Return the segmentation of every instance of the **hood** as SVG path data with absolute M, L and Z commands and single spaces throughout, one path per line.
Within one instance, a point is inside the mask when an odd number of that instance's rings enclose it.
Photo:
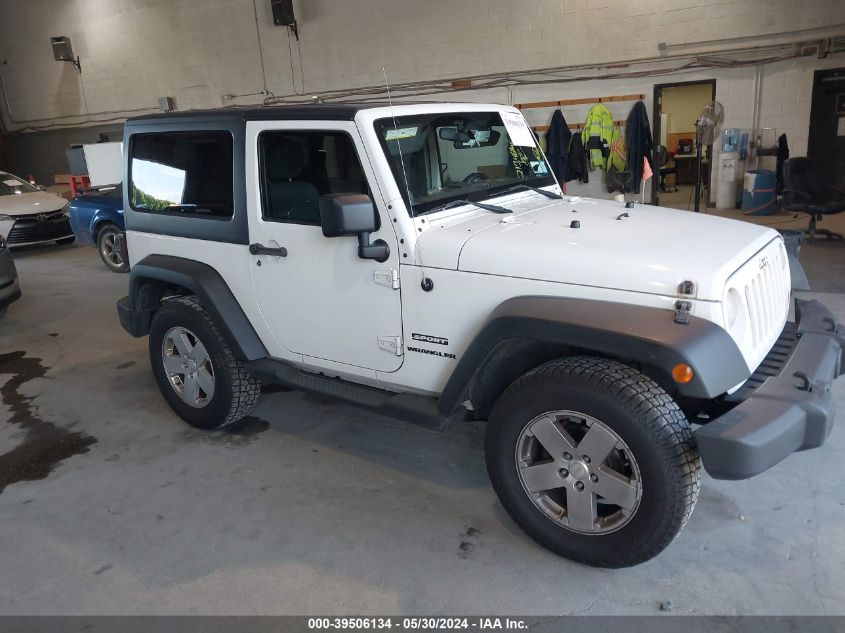
M 0 214 L 13 216 L 32 215 L 40 213 L 51 212 L 61 209 L 69 202 L 63 198 L 43 191 L 27 193 L 17 195 L 6 195 L 0 196 Z
M 720 301 L 726 280 L 745 262 L 778 235 L 774 230 L 748 223 L 684 211 L 637 204 L 633 209 L 626 209 L 621 202 L 574 198 L 557 201 L 536 201 L 540 197 L 534 194 L 513 201 L 497 198 L 496 203 L 513 209 L 515 213 L 504 216 L 481 210 L 474 210 L 444 219 L 433 219 L 418 241 L 418 263 L 463 271 L 639 292 L 676 297 L 679 283 L 688 280 L 696 283 L 698 299 Z M 570 228 L 573 221 L 580 222 L 580 228 Z

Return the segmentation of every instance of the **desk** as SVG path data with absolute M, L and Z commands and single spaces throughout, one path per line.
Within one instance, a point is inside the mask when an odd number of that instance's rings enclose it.
M 676 181 L 678 185 L 695 185 L 695 176 L 697 156 L 686 154 L 676 154 L 674 157 L 674 164 L 677 170 Z M 708 159 L 704 158 L 702 162 L 703 179 L 705 183 L 709 183 L 709 168 L 710 164 Z

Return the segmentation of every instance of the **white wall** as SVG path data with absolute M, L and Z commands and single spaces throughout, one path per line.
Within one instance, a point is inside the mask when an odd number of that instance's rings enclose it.
M 261 102 L 264 85 L 277 96 L 382 84 L 384 65 L 392 83 L 438 79 L 584 63 L 611 62 L 658 55 L 658 43 L 680 44 L 714 38 L 774 35 L 751 42 L 761 44 L 783 39 L 778 33 L 845 23 L 845 4 L 840 0 L 635 0 L 294 0 L 302 40 L 291 39 L 286 28 L 272 26 L 269 0 L 0 0 L 0 73 L 8 98 L 8 107 L 0 102 L 0 117 L 7 132 L 119 121 L 135 113 L 155 109 L 158 96 L 173 96 L 178 110 Z M 644 92 L 650 114 L 654 83 L 717 78 L 717 98 L 726 105 L 729 125 L 750 130 L 753 115 L 754 69 L 749 67 L 636 79 L 605 80 L 448 94 L 449 99 L 488 100 L 507 103 Z M 795 155 L 806 151 L 812 68 L 845 65 L 845 56 L 803 59 L 764 68 L 762 123 L 787 132 Z M 68 63 L 53 61 L 49 39 L 53 35 L 68 35 L 83 65 L 81 75 Z M 610 104 L 615 117 L 625 118 L 631 103 Z M 533 122 L 546 123 L 552 111 L 534 111 L 527 114 Z M 565 110 L 570 121 L 584 117 L 587 107 Z M 592 182 L 584 191 L 598 193 L 601 189 Z

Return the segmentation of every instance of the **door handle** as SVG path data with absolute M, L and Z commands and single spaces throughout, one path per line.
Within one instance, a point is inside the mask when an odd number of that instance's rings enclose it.
M 280 257 L 286 257 L 288 253 L 287 249 L 284 247 L 272 248 L 274 247 L 266 247 L 258 243 L 254 243 L 249 246 L 249 250 L 252 255 L 266 255 Z

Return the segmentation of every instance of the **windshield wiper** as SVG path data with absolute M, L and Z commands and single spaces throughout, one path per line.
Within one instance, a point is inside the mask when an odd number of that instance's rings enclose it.
M 470 199 L 460 199 L 458 200 L 453 200 L 442 205 L 435 207 L 428 211 L 428 213 L 432 213 L 445 210 L 459 206 L 466 205 L 472 205 L 482 209 L 501 214 L 512 213 L 512 210 L 501 206 L 481 203 L 469 200 Z
M 518 190 L 530 190 L 551 199 L 561 199 L 564 197 L 557 193 L 528 185 L 523 183 L 519 183 L 496 193 L 499 194 L 503 194 Z

